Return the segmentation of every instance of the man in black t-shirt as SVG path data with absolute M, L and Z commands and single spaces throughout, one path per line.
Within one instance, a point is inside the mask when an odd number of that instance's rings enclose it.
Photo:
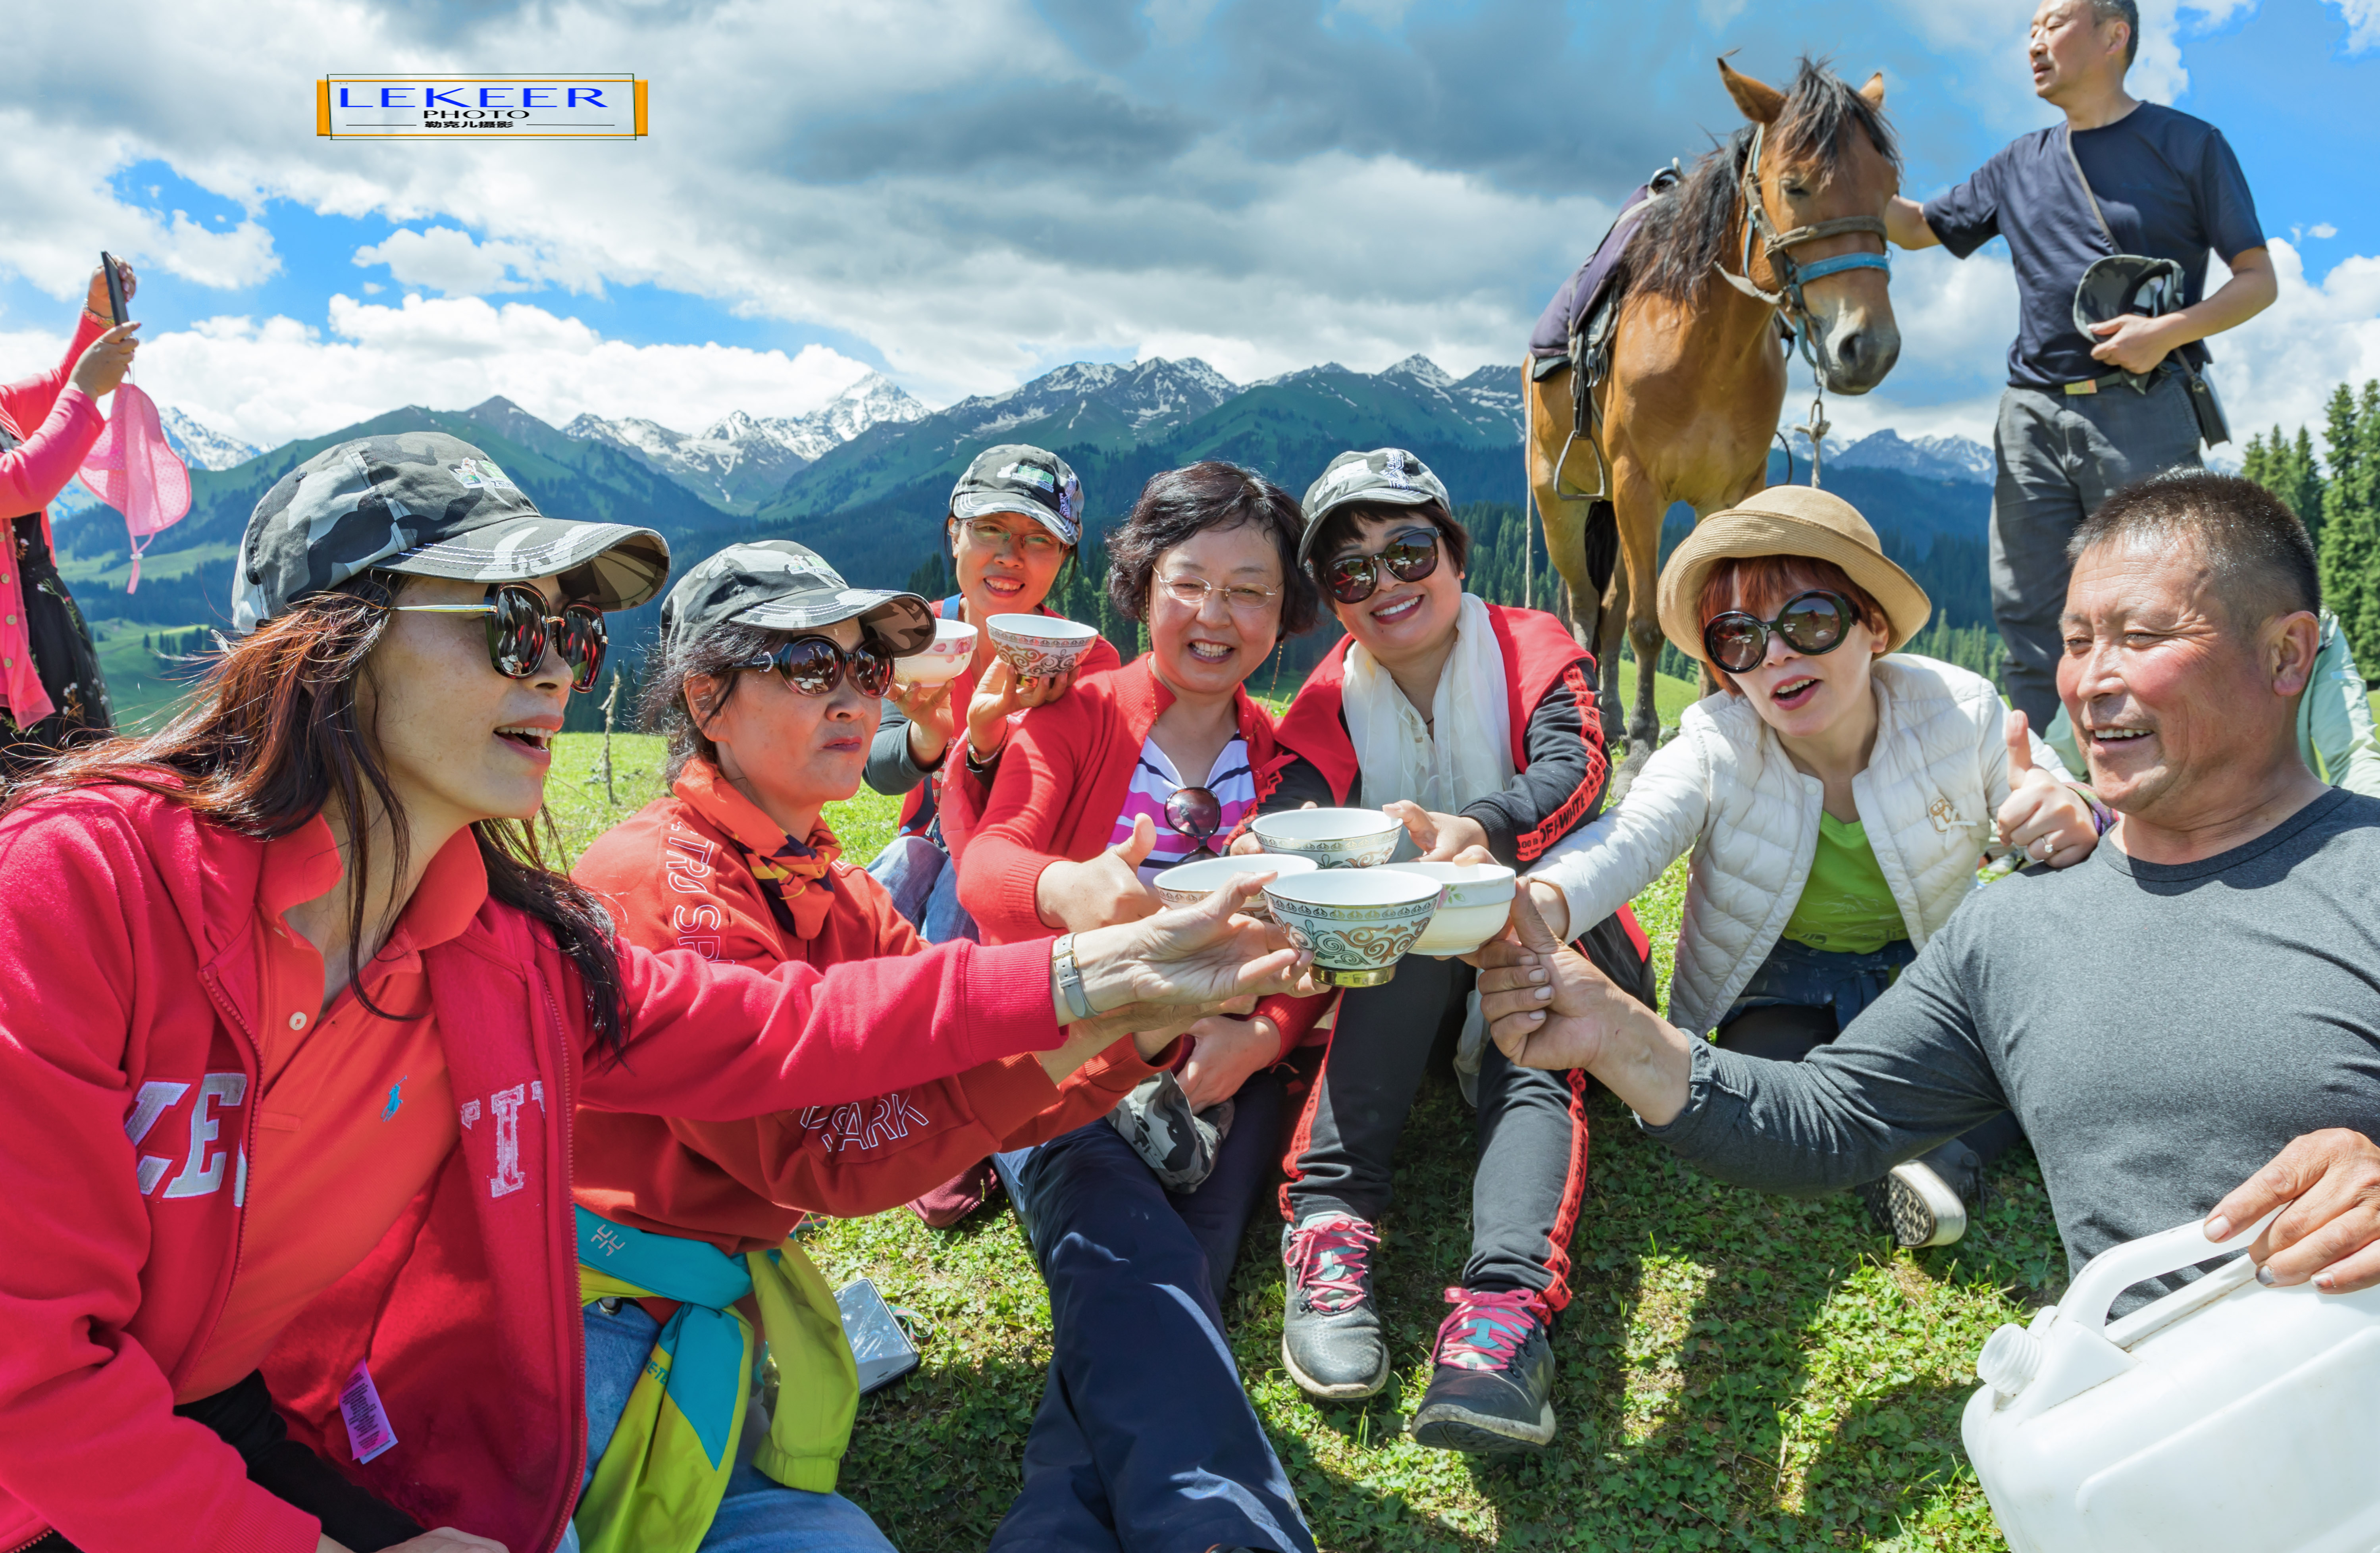
M 2065 122 L 2016 140 L 1963 183 L 1922 205 L 1896 197 L 1886 216 L 1891 239 L 1907 249 L 1942 245 L 1962 259 L 1997 236 L 2008 239 L 2020 295 L 2020 321 L 1995 433 L 1996 471 L 1991 553 L 1995 614 L 2008 650 L 2009 698 L 2037 730 L 2048 728 L 2058 710 L 2055 673 L 2069 575 L 2066 548 L 2074 528 L 2117 487 L 2173 467 L 2198 465 L 2199 430 L 2179 364 L 2205 365 L 2204 337 L 2238 325 L 2273 302 L 2277 283 L 2250 192 L 2234 154 L 2218 129 L 2192 116 L 2129 97 L 2123 78 L 2138 49 L 2136 0 L 2040 0 L 2027 47 L 2036 93 L 2063 111 Z M 2156 319 L 2127 314 L 2086 335 L 2074 326 L 2074 294 L 2089 264 L 2114 252 L 2172 259 L 2183 269 L 2182 308 Z M 2211 296 L 2203 296 L 2209 252 L 2224 257 L 2232 277 Z

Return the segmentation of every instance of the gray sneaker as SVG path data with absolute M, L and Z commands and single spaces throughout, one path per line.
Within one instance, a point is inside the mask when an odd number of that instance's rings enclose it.
M 1369 1256 L 1379 1241 L 1375 1226 L 1350 1214 L 1332 1212 L 1314 1215 L 1293 1228 L 1284 1226 L 1282 1255 L 1288 1276 L 1281 1351 L 1285 1365 L 1299 1387 L 1318 1398 L 1342 1400 L 1372 1396 L 1383 1388 L 1390 1373 L 1390 1361 L 1369 1285 Z

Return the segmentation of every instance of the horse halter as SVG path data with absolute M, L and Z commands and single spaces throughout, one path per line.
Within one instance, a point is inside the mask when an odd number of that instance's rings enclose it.
M 1779 232 L 1769 218 L 1760 193 L 1759 179 L 1767 125 L 1757 125 L 1739 181 L 1746 210 L 1740 276 L 1715 262 L 1717 273 L 1736 289 L 1781 311 L 1799 341 L 1801 352 L 1823 383 L 1826 373 L 1816 358 L 1803 286 L 1816 279 L 1861 269 L 1877 269 L 1889 274 L 1888 241 L 1886 252 L 1841 254 L 1802 266 L 1789 251 L 1796 246 L 1852 233 L 1868 233 L 1887 240 L 1887 225 L 1880 216 L 1853 216 L 1836 218 Z M 1777 291 L 1765 290 L 1751 279 L 1755 233 L 1761 238 L 1763 255 L 1778 282 Z

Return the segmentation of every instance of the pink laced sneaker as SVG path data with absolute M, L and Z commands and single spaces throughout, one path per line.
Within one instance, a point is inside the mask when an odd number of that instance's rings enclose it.
M 1456 1307 L 1441 1323 L 1436 1342 L 1435 1364 L 1474 1370 L 1501 1370 L 1509 1368 L 1530 1335 L 1547 1321 L 1548 1311 L 1541 1292 L 1528 1290 L 1493 1292 L 1448 1288 L 1444 1297 Z
M 1344 1310 L 1366 1298 L 1368 1291 L 1368 1257 L 1380 1238 L 1372 1224 L 1348 1215 L 1330 1215 L 1312 1220 L 1292 1231 L 1283 1252 L 1294 1297 L 1300 1297 L 1315 1311 L 1329 1313 Z

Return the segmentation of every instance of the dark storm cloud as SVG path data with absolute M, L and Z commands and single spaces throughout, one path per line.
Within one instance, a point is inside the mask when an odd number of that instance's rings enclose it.
M 870 117 L 808 127 L 796 134 L 788 172 L 807 182 L 835 185 L 886 176 L 944 176 L 1002 167 L 1066 178 L 1146 175 L 1172 159 L 1194 141 L 1205 127 L 1188 114 L 1160 103 L 1135 102 L 1103 87 L 1019 82 L 964 101 L 896 99 Z

